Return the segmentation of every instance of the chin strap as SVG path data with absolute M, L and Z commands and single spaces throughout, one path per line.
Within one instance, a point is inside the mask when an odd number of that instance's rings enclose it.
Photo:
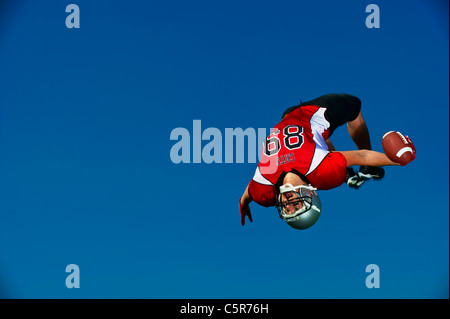
M 310 185 L 305 185 L 293 186 L 292 184 L 288 183 L 285 184 L 279 187 L 280 191 L 280 195 L 281 194 L 292 191 L 297 192 L 298 189 L 303 188 L 311 191 L 315 191 L 318 189 Z

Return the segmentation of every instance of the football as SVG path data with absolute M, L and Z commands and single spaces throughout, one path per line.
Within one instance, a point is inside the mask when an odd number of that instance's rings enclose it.
M 415 157 L 415 148 L 410 139 L 399 132 L 395 131 L 390 131 L 385 133 L 382 139 L 382 146 L 384 151 L 388 158 L 394 162 L 398 163 L 403 166 L 407 164 L 412 161 Z

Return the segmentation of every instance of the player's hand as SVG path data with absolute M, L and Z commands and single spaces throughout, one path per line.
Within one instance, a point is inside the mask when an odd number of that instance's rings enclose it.
M 410 145 L 410 146 L 413 151 L 412 155 L 413 157 L 411 161 L 410 162 L 415 159 L 416 149 L 413 143 L 409 137 L 407 136 L 405 136 L 406 139 Z M 403 164 L 402 166 L 404 166 Z
M 247 205 L 242 205 L 241 203 L 241 199 L 239 199 L 239 207 L 241 218 L 241 225 L 244 226 L 245 224 L 245 217 L 246 215 L 251 223 L 252 221 L 252 217 L 249 206 Z

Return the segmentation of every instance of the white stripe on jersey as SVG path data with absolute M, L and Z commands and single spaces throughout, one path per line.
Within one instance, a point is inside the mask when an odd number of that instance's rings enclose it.
M 328 147 L 325 142 L 323 135 L 324 131 L 330 127 L 330 123 L 325 119 L 324 113 L 326 109 L 321 106 L 312 117 L 310 121 L 313 137 L 316 144 L 315 150 L 311 164 L 309 169 L 306 175 L 307 175 L 314 171 L 324 158 L 329 152 Z
M 269 185 L 271 186 L 275 184 L 273 184 L 262 175 L 259 169 L 259 167 L 257 167 L 257 168 L 254 175 L 253 180 L 259 183 L 265 185 Z

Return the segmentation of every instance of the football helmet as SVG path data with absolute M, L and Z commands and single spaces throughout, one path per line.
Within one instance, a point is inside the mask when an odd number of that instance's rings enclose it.
M 321 202 L 316 192 L 317 189 L 310 185 L 304 185 L 294 186 L 288 183 L 280 186 L 280 192 L 276 197 L 276 205 L 280 218 L 286 221 L 288 225 L 296 229 L 305 229 L 310 227 L 316 223 L 320 216 L 321 210 Z

